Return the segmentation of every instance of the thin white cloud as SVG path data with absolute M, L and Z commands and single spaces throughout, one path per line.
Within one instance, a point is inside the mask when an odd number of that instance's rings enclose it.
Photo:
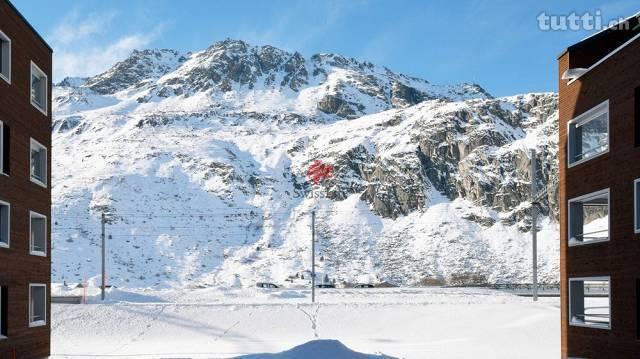
M 104 72 L 117 62 L 129 56 L 134 49 L 138 49 L 146 47 L 153 40 L 153 35 L 132 35 L 123 37 L 113 43 L 102 46 L 85 47 L 81 49 L 54 49 L 55 53 L 54 62 L 54 79 L 57 81 L 69 76 L 83 77 L 92 76 Z
M 129 56 L 133 50 L 147 47 L 162 31 L 163 25 L 156 26 L 149 32 L 144 33 L 124 34 L 120 37 L 105 39 L 105 34 L 112 35 L 108 32 L 112 27 L 113 21 L 117 14 L 113 12 L 102 14 L 90 14 L 82 18 L 76 12 L 72 12 L 56 25 L 48 38 L 54 49 L 53 77 L 56 82 L 68 77 L 88 77 L 104 72 L 118 62 Z
M 242 24 L 235 36 L 254 45 L 274 45 L 289 51 L 303 49 L 307 43 L 324 38 L 339 22 L 348 18 L 354 12 L 362 9 L 369 4 L 363 0 L 342 1 L 338 0 L 328 0 L 319 5 L 313 2 L 293 3 L 285 9 L 272 18 L 269 28 L 256 28 L 254 24 Z M 307 17 L 312 8 L 323 16 L 317 18 L 309 17 L 309 21 L 305 23 L 305 27 L 300 32 L 296 27 L 300 17 Z
M 56 26 L 51 35 L 51 41 L 58 44 L 65 45 L 73 44 L 73 42 L 86 39 L 91 36 L 102 33 L 105 29 L 118 14 L 114 11 L 106 13 L 96 14 L 97 13 L 90 14 L 85 18 L 81 20 L 79 13 L 75 10 L 70 13 Z

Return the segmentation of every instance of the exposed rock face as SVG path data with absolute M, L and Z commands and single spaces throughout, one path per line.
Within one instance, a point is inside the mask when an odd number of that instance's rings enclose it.
M 280 85 L 284 87 L 288 85 L 293 91 L 299 91 L 303 86 L 308 84 L 308 80 L 309 76 L 306 67 L 306 61 L 299 52 L 297 52 L 287 60 L 283 67 L 285 75 Z
M 405 85 L 399 82 L 394 82 L 393 85 L 391 94 L 392 102 L 394 108 L 401 108 L 406 107 L 417 104 L 427 99 L 428 99 L 425 94 L 420 92 L 414 88 Z
M 367 184 L 365 191 L 360 198 L 371 204 L 372 208 L 380 215 L 387 218 L 396 218 L 410 213 L 426 206 L 428 202 L 429 183 L 426 178 L 422 164 L 417 156 L 410 156 L 409 158 L 374 162 L 368 166 L 363 177 Z
M 253 47 L 242 41 L 228 39 L 213 45 L 204 51 L 194 54 L 186 65 L 171 76 L 160 82 L 160 86 L 166 86 L 172 89 L 177 94 L 207 90 L 214 88 L 225 92 L 230 90 L 235 86 L 241 86 L 251 90 L 257 86 L 276 87 L 287 87 L 294 91 L 298 91 L 300 87 L 308 83 L 308 75 L 305 60 L 299 53 L 291 54 L 271 46 Z M 279 73 L 284 74 L 280 80 L 276 78 Z
M 366 62 L 334 54 L 316 54 L 309 58 L 268 46 L 253 46 L 238 40 L 224 40 L 192 55 L 169 50 L 141 50 L 104 73 L 88 79 L 66 79 L 54 89 L 54 229 L 54 279 L 88 277 L 98 272 L 97 260 L 83 257 L 96 246 L 99 211 L 112 212 L 111 229 L 121 237 L 113 249 L 113 279 L 124 285 L 236 285 L 252 285 L 258 280 L 282 282 L 286 276 L 308 268 L 310 211 L 316 209 L 318 246 L 322 270 L 340 281 L 398 283 L 528 282 L 529 228 L 530 149 L 537 149 L 539 188 L 549 190 L 541 208 L 540 279 L 556 282 L 558 274 L 557 213 L 557 95 L 532 94 L 494 99 L 477 84 L 436 85 Z M 333 175 L 318 182 L 308 179 L 309 166 L 320 161 Z M 63 244 L 73 240 L 75 253 Z
M 549 183 L 548 202 L 542 208 L 542 214 L 557 217 L 558 206 L 556 198 L 557 166 L 557 145 L 555 137 L 555 113 L 558 105 L 554 94 L 539 94 L 492 100 L 472 100 L 449 111 L 436 112 L 433 117 L 416 120 L 410 130 L 410 142 L 416 150 L 385 158 L 376 157 L 361 146 L 340 156 L 335 162 L 338 167 L 346 166 L 351 169 L 349 176 L 367 185 L 354 186 L 344 185 L 339 192 L 334 188 L 341 185 L 331 182 L 332 198 L 339 199 L 346 198 L 349 194 L 362 193 L 362 198 L 371 204 L 381 216 L 395 218 L 421 208 L 429 203 L 427 192 L 434 189 L 450 199 L 464 198 L 476 204 L 504 213 L 509 213 L 528 201 L 530 196 L 530 163 L 528 145 L 523 138 L 526 130 L 539 132 L 541 141 L 537 144 L 538 176 L 538 188 L 543 189 Z M 524 219 L 527 213 L 520 209 L 503 220 L 512 224 Z M 388 126 L 396 126 L 402 122 L 404 113 L 391 119 Z M 442 103 L 441 107 L 446 108 L 448 104 Z M 354 151 L 360 155 L 353 156 Z
M 174 69 L 186 60 L 185 56 L 174 50 L 162 49 L 164 50 L 145 50 L 141 51 L 135 50 L 130 57 L 123 61 L 116 64 L 113 68 L 102 74 L 87 79 L 85 86 L 100 94 L 112 94 L 131 87 L 138 87 L 153 80 L 158 78 Z
M 346 101 L 334 95 L 327 95 L 318 102 L 318 109 L 323 112 L 329 114 L 334 114 L 340 117 L 347 118 L 356 118 L 356 111 L 351 107 L 355 105 Z

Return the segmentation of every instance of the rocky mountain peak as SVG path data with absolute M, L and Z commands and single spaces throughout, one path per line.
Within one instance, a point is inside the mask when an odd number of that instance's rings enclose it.
M 65 77 L 63 80 L 56 84 L 55 85 L 55 86 L 60 87 L 80 87 L 85 85 L 88 79 L 89 78 L 83 77 Z
M 159 82 L 160 92 L 162 96 L 169 94 L 180 94 L 211 90 L 223 92 L 228 92 L 235 88 L 244 88 L 250 90 L 258 88 L 282 88 L 287 87 L 294 91 L 308 83 L 305 60 L 299 53 L 290 53 L 272 46 L 252 46 L 241 40 L 226 39 L 215 43 L 205 50 L 196 54 L 179 69 L 171 75 Z
M 157 79 L 175 69 L 182 63 L 186 61 L 186 55 L 175 50 L 167 49 L 150 49 L 146 50 L 134 50 L 128 58 L 119 62 L 105 72 L 96 76 L 89 78 L 86 82 L 85 86 L 100 94 L 111 94 L 132 87 L 138 87 Z
M 83 91 L 88 90 L 105 96 L 126 90 L 137 93 L 136 98 L 141 103 L 177 96 L 187 97 L 203 93 L 212 98 L 235 99 L 234 101 L 257 103 L 264 95 L 272 99 L 266 102 L 271 103 L 275 94 L 295 108 L 298 115 L 318 118 L 349 119 L 394 108 L 404 108 L 427 100 L 438 99 L 450 101 L 478 98 L 492 98 L 480 85 L 471 84 L 451 85 L 434 85 L 425 80 L 394 72 L 388 68 L 334 53 L 319 53 L 307 58 L 298 52 L 289 52 L 270 45 L 255 46 L 240 40 L 226 39 L 214 43 L 203 51 L 184 54 L 171 49 L 136 50 L 127 58 L 103 73 L 81 81 L 62 81 L 59 86 L 69 88 L 70 96 L 81 98 L 91 95 Z M 65 105 L 70 102 L 60 98 L 58 104 Z
M 346 69 L 351 69 L 363 71 L 364 70 L 374 70 L 375 65 L 370 62 L 366 61 L 358 61 L 357 59 L 350 57 L 346 57 L 342 55 L 333 53 L 320 53 L 311 56 L 310 60 L 320 66 L 326 65 L 337 68 Z M 390 74 L 392 72 L 389 70 Z
M 210 48 L 223 49 L 230 51 L 245 52 L 251 46 L 243 40 L 228 38 L 224 40 L 215 42 Z

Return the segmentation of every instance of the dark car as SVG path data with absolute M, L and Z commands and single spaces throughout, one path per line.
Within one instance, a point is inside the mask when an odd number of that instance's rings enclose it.
M 358 284 L 353 287 L 355 288 L 374 288 L 374 285 L 372 284 Z
M 256 285 L 256 287 L 260 288 L 264 288 L 273 289 L 279 288 L 279 286 L 275 284 L 271 283 L 262 282 L 258 282 Z
M 317 283 L 316 288 L 336 288 L 334 284 L 318 284 Z

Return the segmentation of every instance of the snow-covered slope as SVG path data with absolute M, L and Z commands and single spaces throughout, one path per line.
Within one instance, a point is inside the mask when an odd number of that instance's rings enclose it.
M 96 358 L 111 357 L 136 359 L 141 358 L 228 358 L 254 353 L 282 353 L 269 355 L 254 354 L 248 358 L 338 359 L 342 353 L 358 359 L 363 357 L 345 350 L 331 351 L 343 346 L 334 342 L 327 348 L 323 345 L 320 352 L 315 352 L 316 345 L 306 345 L 290 351 L 292 347 L 314 340 L 335 339 L 356 352 L 385 354 L 396 358 L 411 359 L 437 358 L 442 359 L 478 358 L 513 359 L 516 352 L 519 359 L 560 358 L 560 298 L 542 298 L 537 302 L 502 292 L 476 288 L 384 288 L 374 289 L 318 290 L 315 304 L 310 303 L 311 290 L 201 288 L 154 291 L 147 289 L 125 290 L 116 289 L 108 290 L 106 303 L 100 300 L 99 290 L 90 290 L 89 302 L 101 305 L 52 305 L 52 359 Z
M 532 94 L 494 99 L 477 84 L 437 85 L 393 72 L 385 68 L 332 54 L 321 54 L 306 58 L 268 46 L 256 47 L 234 40 L 225 40 L 194 54 L 181 54 L 172 50 L 140 50 L 105 73 L 86 79 L 67 79 L 54 88 L 53 249 L 53 281 L 98 278 L 100 215 L 108 212 L 109 281 L 119 286 L 253 285 L 256 280 L 281 282 L 310 268 L 311 216 L 315 210 L 319 272 L 340 282 L 390 282 L 396 284 L 492 282 L 528 282 L 530 275 L 530 245 L 526 215 L 529 180 L 528 149 L 538 149 L 540 188 L 557 177 L 556 102 L 555 94 Z M 540 236 L 541 280 L 557 281 L 558 248 L 555 193 L 550 191 Z M 332 167 L 331 176 L 315 184 L 306 174 L 315 161 Z

